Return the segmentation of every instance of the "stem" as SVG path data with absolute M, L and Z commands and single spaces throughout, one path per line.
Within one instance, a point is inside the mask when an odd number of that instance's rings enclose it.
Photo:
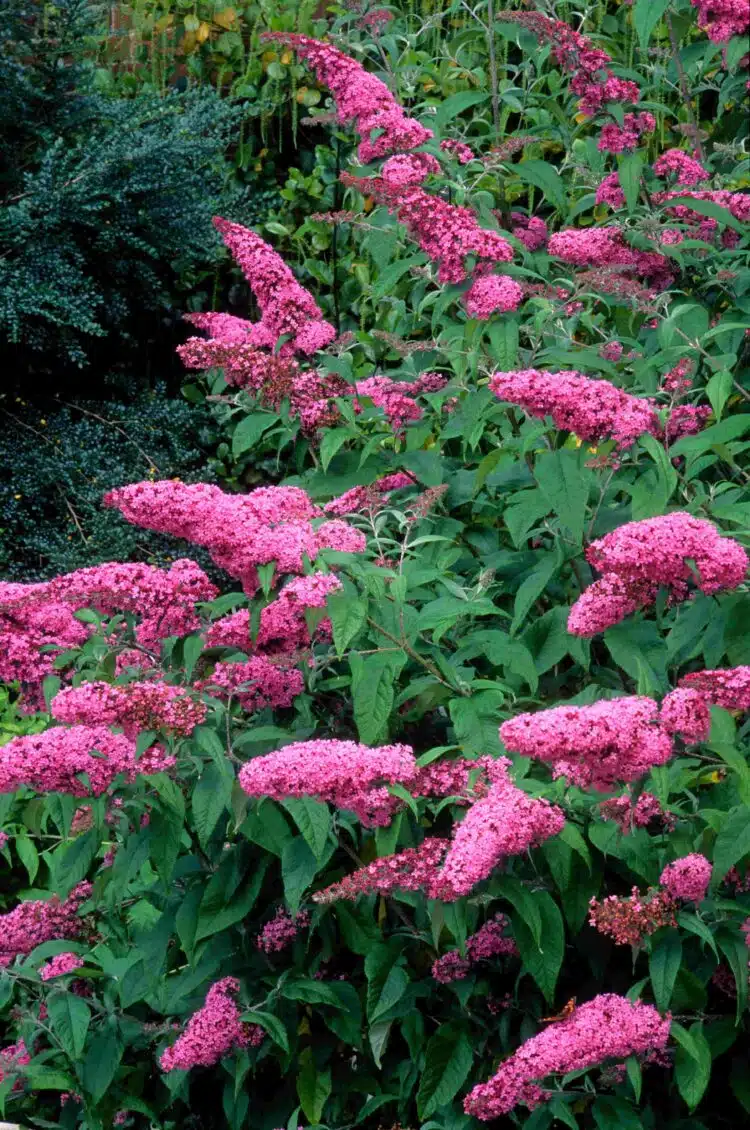
M 432 662 L 426 659 L 413 649 L 405 639 L 400 640 L 368 616 L 367 621 L 368 625 L 379 632 L 391 642 L 395 644 L 408 655 L 426 669 L 438 682 L 452 691 L 467 696 L 470 692 L 466 690 L 459 690 L 440 675 L 439 671 Z
M 494 131 L 496 141 L 499 140 L 500 127 L 498 77 L 494 38 L 494 19 L 493 0 L 487 0 L 487 34 L 491 91 L 491 99 Z
M 705 155 L 700 137 L 700 129 L 698 125 L 690 98 L 690 90 L 685 72 L 679 54 L 679 44 L 675 32 L 670 12 L 666 11 L 665 16 L 668 30 L 672 56 L 678 76 L 680 90 L 693 131 L 693 140 L 698 152 L 701 163 L 705 163 Z

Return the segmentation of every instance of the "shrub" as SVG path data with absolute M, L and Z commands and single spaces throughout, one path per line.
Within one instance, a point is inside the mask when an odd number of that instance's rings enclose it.
M 746 383 L 748 199 L 726 154 L 744 143 L 725 119 L 698 152 L 656 142 L 670 115 L 636 84 L 660 78 L 648 50 L 653 35 L 679 85 L 686 67 L 739 98 L 743 43 L 704 40 L 710 6 L 678 4 L 662 24 L 651 5 L 605 13 L 602 36 L 589 40 L 537 11 L 497 12 L 521 94 L 510 92 L 519 132 L 488 153 L 502 120 L 500 78 L 422 118 L 333 44 L 280 36 L 333 94 L 340 124 L 358 134 L 360 165 L 343 172 L 350 237 L 352 292 L 338 335 L 330 311 L 258 234 L 222 217 L 215 222 L 254 294 L 254 321 L 220 311 L 195 315 L 181 357 L 197 374 L 188 395 L 218 397 L 235 485 L 257 473 L 283 481 L 241 494 L 210 484 L 146 479 L 109 492 L 104 503 L 131 525 L 200 546 L 226 577 L 224 591 L 188 559 L 164 568 L 110 562 L 30 585 L 0 585 L 0 677 L 17 680 L 26 707 L 44 703 L 57 724 L 1 747 L 7 902 L 0 942 L 7 1025 L 0 1089 L 17 1117 L 95 1130 L 117 1124 L 213 1128 L 413 1125 L 450 1130 L 502 1118 L 525 1127 L 704 1129 L 727 1113 L 737 1123 L 748 1109 L 744 1044 L 748 1013 L 748 733 Z M 521 154 L 529 129 L 564 148 L 559 164 Z M 379 17 L 371 49 L 398 54 Z M 695 117 L 686 93 L 678 113 Z

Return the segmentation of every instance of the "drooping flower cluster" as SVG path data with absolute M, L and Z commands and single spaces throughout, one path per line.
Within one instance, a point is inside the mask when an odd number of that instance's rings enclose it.
M 458 951 L 452 951 L 437 959 L 433 964 L 431 972 L 434 979 L 443 984 L 464 978 L 470 970 L 472 965 L 500 956 L 517 956 L 518 950 L 513 939 L 505 934 L 510 922 L 505 914 L 499 913 L 484 924 L 477 932 L 466 939 L 465 949 L 466 957 L 462 957 Z
M 153 746 L 140 757 L 136 759 L 136 742 L 122 734 L 116 734 L 103 725 L 78 725 L 69 727 L 55 727 L 41 733 L 19 736 L 0 748 L 0 793 L 12 793 L 25 786 L 41 793 L 61 792 L 76 796 L 101 795 L 121 773 L 131 782 L 138 776 L 165 771 L 175 765 L 175 758 L 167 755 L 161 747 Z M 88 775 L 89 787 L 80 780 L 82 774 Z
M 671 148 L 660 155 L 653 164 L 652 168 L 655 174 L 660 177 L 666 177 L 674 174 L 676 184 L 682 186 L 693 186 L 703 181 L 708 180 L 710 175 L 698 159 L 679 149 Z
M 51 713 L 56 720 L 70 724 L 120 726 L 127 737 L 133 738 L 141 730 L 164 729 L 178 737 L 186 737 L 205 720 L 207 710 L 206 705 L 193 698 L 182 687 L 170 685 L 160 681 L 136 682 L 119 685 L 93 681 L 59 691 L 51 703 Z
M 691 579 L 703 593 L 712 594 L 724 589 L 736 588 L 743 580 L 748 567 L 748 558 L 744 549 L 733 539 L 721 536 L 713 523 L 680 511 L 624 525 L 588 546 L 586 556 L 590 563 L 604 575 L 587 589 L 572 606 L 568 621 L 568 631 L 578 636 L 591 636 L 619 622 L 630 613 L 655 601 L 659 586 L 667 587 L 673 602 L 687 599 Z M 694 562 L 694 572 L 688 562 Z
M 13 910 L 0 916 L 0 967 L 6 966 L 18 955 L 26 955 L 43 942 L 55 940 L 75 940 L 83 934 L 84 924 L 78 915 L 80 907 L 91 896 L 91 883 L 83 882 L 76 886 L 66 899 L 62 900 L 55 895 L 48 901 L 36 900 L 19 903 Z
M 376 407 L 381 407 L 395 433 L 400 433 L 408 422 L 414 422 L 422 417 L 422 409 L 414 397 L 424 392 L 437 392 L 447 383 L 447 378 L 435 373 L 426 373 L 416 380 L 408 382 L 393 380 L 384 376 L 374 376 L 356 383 L 356 392 L 359 397 L 368 397 Z M 355 411 L 361 410 L 361 405 L 355 405 Z
M 552 235 L 548 243 L 548 254 L 577 267 L 602 268 L 620 267 L 629 277 L 647 280 L 649 286 L 655 289 L 664 289 L 673 281 L 673 271 L 668 260 L 657 252 L 636 250 L 628 245 L 620 228 L 613 226 L 595 228 L 565 229 Z
M 518 211 L 512 211 L 510 215 L 511 225 L 511 233 L 531 251 L 535 251 L 544 247 L 548 239 L 548 230 L 546 222 L 542 218 L 533 216 L 529 217 Z
M 348 514 L 379 510 L 389 498 L 390 492 L 407 488 L 415 485 L 415 481 L 408 473 L 398 472 L 383 478 L 368 486 L 356 486 L 325 504 L 323 508 L 326 513 L 341 517 Z
M 433 132 L 413 118 L 409 118 L 395 99 L 386 84 L 365 69 L 356 61 L 333 46 L 302 35 L 285 32 L 270 32 L 262 34 L 261 39 L 282 43 L 295 49 L 301 59 L 308 63 L 314 72 L 318 81 L 330 89 L 336 103 L 338 120 L 342 125 L 352 124 L 362 138 L 358 150 L 359 162 L 366 164 L 395 153 L 411 150 L 432 138 Z
M 685 687 L 678 687 L 664 698 L 661 704 L 659 719 L 662 726 L 667 732 L 680 735 L 684 740 L 692 742 L 704 741 L 708 739 L 711 725 L 709 702 L 699 691 Z
M 81 968 L 84 964 L 84 960 L 80 955 L 70 952 L 63 952 L 53 957 L 39 968 L 39 974 L 41 979 L 45 981 L 71 973 Z
M 213 1066 L 236 1047 L 246 1047 L 251 1042 L 250 1035 L 240 1020 L 240 1013 L 234 999 L 240 991 L 239 981 L 232 977 L 226 977 L 211 986 L 201 1009 L 192 1015 L 184 1031 L 173 1045 L 165 1049 L 160 1058 L 160 1067 L 166 1072 L 176 1069 L 188 1070 L 196 1066 Z
M 204 633 L 207 647 L 230 646 L 246 651 L 285 655 L 295 650 L 308 647 L 312 641 L 305 616 L 306 609 L 323 609 L 329 594 L 341 589 L 341 583 L 334 574 L 315 573 L 289 580 L 277 598 L 262 609 L 257 639 L 252 642 L 250 634 L 250 614 L 248 609 L 241 609 L 215 621 Z
M 476 884 L 487 878 L 509 856 L 521 854 L 560 832 L 565 822 L 563 812 L 544 799 L 533 798 L 513 784 L 508 773 L 511 762 L 505 757 L 492 762 L 490 773 L 491 786 L 487 794 L 473 804 L 460 824 L 454 827 L 452 841 L 439 876 L 443 892 L 440 897 L 448 901 L 469 893 Z
M 187 484 L 166 479 L 160 482 L 143 482 L 108 492 L 104 504 L 118 508 L 129 522 L 188 540 L 206 547 L 215 563 L 241 581 L 246 592 L 253 594 L 258 587 L 257 566 L 275 562 L 278 572 L 302 573 L 305 556 L 312 562 L 324 548 L 360 553 L 365 547 L 364 535 L 340 520 L 326 521 L 316 529 L 310 520 L 322 514 L 302 489 L 294 487 L 261 487 L 246 495 L 231 495 L 210 484 Z
M 224 697 L 232 697 L 248 713 L 253 713 L 265 707 L 284 708 L 291 706 L 294 700 L 304 689 L 304 681 L 301 671 L 272 660 L 264 655 L 251 656 L 246 662 L 217 662 L 211 674 L 195 683 L 196 689 Z
M 249 344 L 274 350 L 282 336 L 291 339 L 281 346 L 280 353 L 287 347 L 287 352 L 309 355 L 331 343 L 337 335 L 334 327 L 324 320 L 320 309 L 310 293 L 298 283 L 292 272 L 281 257 L 259 236 L 250 229 L 217 216 L 213 221 L 223 240 L 242 270 L 252 289 L 261 312 L 261 322 L 249 325 L 246 338 Z M 234 322 L 228 327 L 233 336 L 239 333 L 238 323 Z M 224 322 L 221 329 L 226 333 L 228 323 Z
M 659 882 L 675 900 L 701 902 L 705 897 L 711 877 L 712 869 L 711 863 L 701 853 L 691 853 L 667 865 L 668 866 L 662 871 Z
M 265 925 L 257 937 L 256 942 L 257 948 L 268 954 L 279 952 L 288 947 L 294 940 L 300 931 L 310 924 L 310 914 L 305 911 L 300 911 L 295 915 L 291 915 L 283 908 L 279 908 L 274 918 Z
M 572 431 L 583 440 L 597 442 L 610 437 L 620 449 L 632 445 L 642 433 L 656 434 L 660 428 L 653 402 L 627 394 L 605 380 L 594 380 L 574 371 L 544 373 L 537 370 L 520 370 L 493 374 L 489 387 L 502 400 L 519 406 L 536 417 L 550 416 L 558 428 Z
M 601 900 L 591 899 L 589 905 L 589 924 L 601 934 L 610 937 L 617 944 L 640 947 L 644 939 L 663 926 L 675 924 L 676 903 L 668 891 L 650 887 L 642 896 L 637 887 L 633 887 L 631 896 L 610 895 Z
M 667 445 L 674 443 L 683 436 L 696 435 L 702 430 L 711 414 L 712 410 L 709 406 L 677 405 L 671 411 L 666 419 L 664 431 L 664 438 Z
M 31 1063 L 31 1057 L 23 1040 L 19 1040 L 14 1044 L 8 1046 L 0 1050 L 0 1084 L 2 1084 L 8 1076 L 16 1073 L 18 1069 Z
M 438 886 L 439 866 L 449 846 L 448 839 L 427 836 L 419 847 L 406 849 L 393 855 L 378 858 L 329 887 L 312 895 L 313 902 L 327 904 L 342 900 L 356 901 L 360 896 L 373 893 L 387 895 L 396 890 L 433 892 Z
M 587 706 L 562 706 L 530 713 L 523 713 L 503 723 L 500 728 L 500 737 L 509 749 L 529 757 L 550 763 L 555 778 L 563 776 L 581 787 L 609 791 L 622 782 L 634 781 L 649 771 L 652 766 L 664 764 L 672 755 L 672 739 L 659 725 L 657 702 L 644 696 L 631 696 L 610 700 L 603 700 Z
M 387 825 L 400 801 L 388 792 L 385 783 L 408 784 L 415 772 L 415 762 L 411 748 L 402 744 L 370 748 L 352 741 L 322 740 L 293 743 L 271 753 L 254 759 L 243 766 L 239 774 L 239 784 L 248 795 L 282 800 L 288 797 L 313 796 L 342 808 L 354 811 L 365 826 Z
M 725 42 L 735 36 L 746 34 L 750 29 L 750 0 L 691 0 L 692 6 L 698 9 L 698 25 L 707 35 L 710 40 L 720 43 Z
M 664 1048 L 669 1037 L 670 1017 L 662 1018 L 653 1006 L 612 994 L 602 994 L 575 1009 L 569 1018 L 551 1025 L 527 1041 L 511 1056 L 503 1061 L 497 1073 L 491 1080 L 474 1088 L 463 1103 L 466 1113 L 483 1120 L 491 1120 L 509 1112 L 521 1102 L 532 1109 L 545 1099 L 545 1093 L 537 1082 L 549 1075 L 582 1070 L 612 1059 L 622 1060 L 631 1055 Z

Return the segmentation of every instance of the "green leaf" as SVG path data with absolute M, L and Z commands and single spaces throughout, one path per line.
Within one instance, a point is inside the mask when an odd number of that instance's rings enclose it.
M 439 1108 L 451 1102 L 465 1082 L 471 1069 L 473 1058 L 472 1045 L 463 1026 L 456 1023 L 447 1023 L 440 1026 L 427 1043 L 424 1066 L 417 1095 L 417 1108 L 420 1119 L 425 1120 L 435 1113 Z
M 663 16 L 672 0 L 637 0 L 632 10 L 632 19 L 635 30 L 638 37 L 641 50 L 645 52 L 654 29 Z
M 280 1019 L 273 1014 L 257 1010 L 251 1010 L 242 1014 L 241 1021 L 256 1024 L 269 1034 L 272 1040 L 286 1052 L 290 1051 L 288 1036 L 284 1025 Z
M 750 428 L 750 413 L 731 416 L 705 429 L 695 436 L 686 436 L 678 440 L 670 449 L 670 456 L 694 455 L 700 454 L 709 450 L 716 445 L 730 442 L 743 436 Z
M 254 447 L 265 431 L 278 420 L 277 416 L 265 414 L 254 413 L 243 418 L 236 426 L 232 436 L 232 454 L 235 459 Z
M 514 915 L 514 935 L 526 970 L 533 978 L 541 990 L 549 1004 L 553 1003 L 555 988 L 563 960 L 565 939 L 563 920 L 556 903 L 546 891 L 536 891 L 535 898 L 542 922 L 541 941 L 537 943 L 523 918 Z
M 736 219 L 728 209 L 721 206 L 710 200 L 696 199 L 686 194 L 685 196 L 675 196 L 657 207 L 667 207 L 684 206 L 700 214 L 716 220 L 720 223 L 730 227 L 737 231 L 742 235 L 746 235 L 746 225 Z
M 324 472 L 327 471 L 329 465 L 332 459 L 348 439 L 352 438 L 352 431 L 348 428 L 337 428 L 335 429 L 328 429 L 324 434 L 320 447 L 320 457 Z
M 337 655 L 341 658 L 366 622 L 368 603 L 366 599 L 361 599 L 346 592 L 335 592 L 328 597 L 326 603 L 326 609 L 330 617 L 333 633 L 333 639 Z
M 519 347 L 519 322 L 517 318 L 510 316 L 506 316 L 498 321 L 491 323 L 489 328 L 490 352 L 494 366 L 498 370 L 504 372 L 512 371 L 516 366 Z
M 298 910 L 303 896 L 315 877 L 319 866 L 318 860 L 303 837 L 297 837 L 285 847 L 281 859 L 284 894 L 291 913 L 295 914 Z
M 563 526 L 570 530 L 577 545 L 582 545 L 586 509 L 593 475 L 581 466 L 579 452 L 569 450 L 557 450 L 537 457 L 534 469 L 534 474 L 540 488 L 551 508 L 559 518 Z
M 29 877 L 29 882 L 33 884 L 39 868 L 39 856 L 33 840 L 29 837 L 25 835 L 20 835 L 15 838 L 14 845 L 19 858 L 26 869 Z
M 442 100 L 438 105 L 436 112 L 430 120 L 430 124 L 439 132 L 446 123 L 473 106 L 488 102 L 490 93 L 486 91 L 460 91 Z
M 523 624 L 529 612 L 536 601 L 543 593 L 552 577 L 559 567 L 560 559 L 558 554 L 546 553 L 539 565 L 523 582 L 517 590 L 514 601 L 514 616 L 510 630 L 513 636 Z
M 123 1047 L 116 1030 L 108 1026 L 103 1032 L 99 1031 L 91 1042 L 81 1069 L 81 1080 L 84 1088 L 96 1104 L 100 1101 L 108 1089 L 118 1069 L 123 1053 Z
M 308 796 L 299 798 L 291 798 L 283 802 L 283 807 L 288 811 L 314 855 L 317 861 L 322 860 L 326 847 L 331 827 L 331 815 L 327 804 L 316 801 Z
M 669 1005 L 682 958 L 682 943 L 677 930 L 670 930 L 654 947 L 649 957 L 649 972 L 655 1000 L 657 1007 L 662 1011 L 666 1011 Z
M 205 848 L 221 816 L 227 809 L 231 798 L 232 780 L 214 764 L 208 764 L 204 770 L 192 794 L 192 813 L 195 826 L 201 846 Z
M 568 210 L 568 204 L 564 186 L 557 169 L 546 161 L 536 160 L 525 160 L 513 166 L 514 173 L 522 180 L 539 188 L 547 200 L 566 217 Z
M 297 1080 L 297 1092 L 303 1112 L 310 1123 L 315 1126 L 320 1123 L 323 1109 L 332 1089 L 331 1074 L 329 1070 L 321 1070 L 317 1067 L 311 1047 L 306 1047 L 299 1056 L 300 1068 Z
M 714 846 L 711 886 L 715 889 L 727 873 L 742 857 L 750 852 L 750 806 L 742 805 L 730 809 L 723 821 Z
M 85 1043 L 91 1018 L 90 1009 L 84 1000 L 73 993 L 56 991 L 47 998 L 47 1006 L 50 1024 L 66 1053 L 74 1064 L 80 1060 Z
M 710 1047 L 703 1033 L 701 1023 L 694 1023 L 689 1030 L 690 1041 L 680 1039 L 679 1032 L 680 1026 L 672 1024 L 672 1033 L 677 1038 L 679 1045 L 676 1050 L 674 1070 L 678 1089 L 691 1112 L 697 1107 L 707 1088 L 711 1073 L 712 1059 Z M 678 1032 L 674 1032 L 677 1026 Z
M 380 652 L 367 656 L 351 653 L 349 659 L 352 676 L 351 690 L 353 701 L 353 712 L 361 743 L 374 745 L 388 738 L 388 725 L 394 702 L 394 683 L 406 660 L 405 653 Z
M 722 369 L 712 375 L 706 385 L 705 391 L 717 421 L 720 420 L 724 407 L 732 393 L 733 385 L 733 376 L 730 370 Z
M 495 881 L 495 888 L 498 896 L 510 902 L 527 927 L 533 941 L 536 945 L 540 944 L 543 929 L 541 915 L 536 900 L 536 896 L 517 878 L 505 875 Z
M 280 994 L 284 999 L 319 1005 L 328 1005 L 337 1009 L 341 1009 L 345 1007 L 332 988 L 323 981 L 317 981 L 310 978 L 291 978 L 280 986 L 279 990 Z
M 628 212 L 632 213 L 637 206 L 640 190 L 641 177 L 644 163 L 643 158 L 639 151 L 622 154 L 619 159 L 618 172 L 618 179 L 624 194 Z
M 201 635 L 197 634 L 193 634 L 186 637 L 183 641 L 183 662 L 187 679 L 190 680 L 193 674 L 194 670 L 204 646 L 204 641 Z
M 252 908 L 260 891 L 265 873 L 271 861 L 267 856 L 261 859 L 252 872 L 247 875 L 239 886 L 231 895 L 227 896 L 226 880 L 221 870 L 215 873 L 207 885 L 201 902 L 195 936 L 196 943 L 225 929 L 246 917 Z

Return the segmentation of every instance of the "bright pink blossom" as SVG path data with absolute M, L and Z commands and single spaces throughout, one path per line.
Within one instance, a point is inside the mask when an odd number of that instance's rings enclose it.
M 490 381 L 490 388 L 501 400 L 518 405 L 536 417 L 550 416 L 558 428 L 572 431 L 583 440 L 598 442 L 606 438 L 613 438 L 620 449 L 629 446 L 642 434 L 658 432 L 659 423 L 652 401 L 625 393 L 607 381 L 590 379 L 574 371 L 544 373 L 537 370 L 520 370 L 494 374 Z
M 41 733 L 19 736 L 0 748 L 0 793 L 12 793 L 25 786 L 39 793 L 61 792 L 76 796 L 101 795 L 121 773 L 131 782 L 139 775 L 161 772 L 175 765 L 175 757 L 167 756 L 161 747 L 155 745 L 136 759 L 136 744 L 131 738 L 111 732 L 106 726 L 80 726 L 54 727 Z M 91 787 L 85 786 L 79 778 L 86 773 Z
M 89 682 L 60 691 L 51 702 L 51 713 L 56 720 L 69 724 L 80 723 L 88 725 L 112 725 L 122 727 L 127 737 L 135 737 L 140 730 L 164 729 L 179 737 L 187 737 L 206 717 L 206 705 L 192 698 L 183 688 L 158 681 L 150 681 L 114 685 L 103 682 Z
M 506 313 L 517 309 L 523 298 L 523 289 L 516 281 L 505 275 L 491 274 L 477 277 L 463 298 L 469 316 L 481 320 L 487 320 L 496 312 Z
M 294 940 L 300 931 L 310 924 L 310 915 L 305 911 L 301 911 L 294 915 L 290 915 L 284 908 L 279 908 L 274 918 L 265 924 L 256 940 L 257 948 L 268 954 L 279 952 L 288 947 Z
M 565 229 L 552 235 L 549 240 L 548 249 L 549 254 L 575 266 L 584 267 L 620 267 L 625 269 L 630 276 L 645 278 L 652 287 L 665 288 L 673 279 L 673 272 L 668 260 L 656 252 L 635 250 L 626 243 L 622 231 L 617 226 L 595 228 Z
M 45 981 L 64 975 L 71 973 L 81 968 L 84 964 L 84 960 L 80 955 L 70 952 L 65 952 L 55 956 L 40 967 L 39 972 L 41 979 Z
M 550 1075 L 582 1070 L 611 1059 L 622 1059 L 665 1047 L 670 1032 L 670 1017 L 662 1018 L 653 1006 L 612 994 L 602 994 L 575 1009 L 569 1018 L 549 1026 L 527 1041 L 510 1057 L 502 1062 L 497 1073 L 491 1080 L 474 1088 L 464 1102 L 465 1112 L 482 1120 L 492 1120 L 508 1113 L 521 1102 L 532 1109 L 547 1097 L 537 1082 Z
M 243 766 L 239 775 L 240 785 L 247 794 L 254 797 L 266 796 L 280 801 L 288 797 L 313 796 L 342 808 L 353 810 L 365 826 L 387 825 L 400 801 L 388 792 L 385 783 L 408 784 L 415 774 L 415 764 L 412 749 L 404 744 L 370 748 L 352 741 L 317 740 L 290 744 L 265 756 L 257 757 Z
M 656 126 L 656 121 L 653 115 L 647 112 L 625 114 L 623 124 L 609 123 L 602 127 L 598 144 L 598 150 L 615 154 L 631 151 L 637 147 L 642 134 L 653 132 Z
M 725 42 L 735 36 L 746 35 L 750 28 L 750 0 L 691 0 L 692 5 L 698 9 L 698 24 L 712 42 Z
M 534 216 L 528 217 L 518 211 L 511 211 L 511 233 L 531 251 L 539 250 L 546 244 L 548 237 L 548 230 L 547 225 L 543 219 Z
M 196 1066 L 211 1066 L 217 1063 L 236 1047 L 246 1047 L 249 1041 L 247 1032 L 240 1019 L 240 1012 L 233 998 L 238 994 L 240 986 L 236 978 L 228 977 L 215 983 L 209 990 L 203 1007 L 192 1015 L 184 1031 L 173 1046 L 166 1048 L 160 1057 L 160 1067 L 166 1072 L 176 1069 L 188 1070 Z
M 23 1040 L 19 1041 L 0 1050 L 0 1085 L 9 1076 L 16 1073 L 18 1069 L 27 1065 L 31 1062 L 31 1057 Z
M 608 174 L 601 182 L 597 189 L 596 196 L 596 204 L 606 204 L 610 207 L 616 209 L 623 207 L 625 204 L 625 196 L 620 184 L 618 171 L 615 171 Z
M 709 703 L 731 711 L 745 711 L 750 709 L 750 666 L 740 666 L 732 668 L 707 670 L 691 673 L 682 677 L 678 686 L 699 692 Z
M 390 187 L 397 188 L 412 185 L 421 185 L 431 173 L 440 175 L 442 169 L 436 158 L 429 154 L 418 153 L 416 154 L 399 154 L 389 157 L 385 162 L 381 171 L 382 180 Z
M 686 741 L 697 742 L 708 740 L 711 722 L 708 699 L 697 690 L 684 687 L 678 687 L 664 698 L 661 704 L 659 715 L 660 724 L 668 733 L 680 734 Z
M 652 603 L 656 598 L 658 586 L 650 582 L 626 579 L 614 574 L 608 573 L 589 586 L 574 603 L 570 610 L 567 625 L 568 632 L 579 637 L 590 637 L 605 631 L 639 609 Z
M 36 900 L 19 903 L 13 910 L 0 916 L 0 967 L 8 965 L 15 956 L 27 954 L 44 942 L 55 940 L 74 940 L 80 937 L 84 930 L 84 924 L 78 915 L 80 907 L 91 895 L 91 883 L 83 882 L 76 886 L 67 898 L 62 901 L 56 894 L 48 901 Z
M 677 185 L 693 186 L 709 178 L 709 173 L 697 159 L 679 149 L 673 148 L 666 151 L 657 158 L 653 165 L 653 172 L 660 177 L 665 177 L 674 174 Z
M 518 715 L 500 726 L 500 737 L 508 748 L 523 755 L 551 764 L 555 778 L 563 776 L 580 787 L 609 791 L 622 782 L 634 781 L 647 773 L 652 766 L 666 763 L 673 754 L 672 740 L 658 723 L 658 707 L 655 701 L 643 696 L 630 696 L 609 700 L 603 700 L 587 706 L 564 706 Z
M 276 663 L 264 656 L 254 656 L 243 662 L 217 662 L 210 676 L 195 683 L 196 689 L 222 697 L 231 697 L 249 714 L 266 707 L 281 708 L 292 706 L 294 699 L 304 691 L 304 680 L 300 671 Z
M 532 797 L 514 785 L 507 773 L 511 763 L 506 757 L 493 762 L 491 774 L 492 785 L 488 793 L 471 806 L 463 820 L 454 829 L 452 841 L 439 876 L 442 889 L 440 897 L 449 901 L 469 893 L 477 883 L 487 878 L 509 856 L 521 854 L 560 832 L 565 823 L 562 811 L 545 800 Z
M 440 142 L 440 147 L 441 151 L 446 152 L 454 156 L 461 165 L 467 164 L 474 159 L 474 152 L 468 144 L 455 140 L 447 139 Z
M 660 877 L 660 883 L 673 898 L 685 901 L 701 902 L 705 897 L 711 877 L 712 867 L 707 858 L 699 853 L 691 853 L 669 864 L 663 871 Z
M 645 791 L 640 793 L 634 806 L 630 794 L 601 802 L 599 806 L 600 814 L 604 820 L 611 820 L 617 823 L 624 834 L 631 832 L 633 828 L 646 827 L 654 821 L 659 820 L 665 828 L 669 828 L 674 822 L 674 817 L 663 809 L 661 804 L 655 795 Z
M 676 442 L 680 437 L 698 434 L 706 424 L 713 410 L 708 406 L 678 405 L 672 409 L 667 418 L 664 429 L 665 442 L 669 444 Z

